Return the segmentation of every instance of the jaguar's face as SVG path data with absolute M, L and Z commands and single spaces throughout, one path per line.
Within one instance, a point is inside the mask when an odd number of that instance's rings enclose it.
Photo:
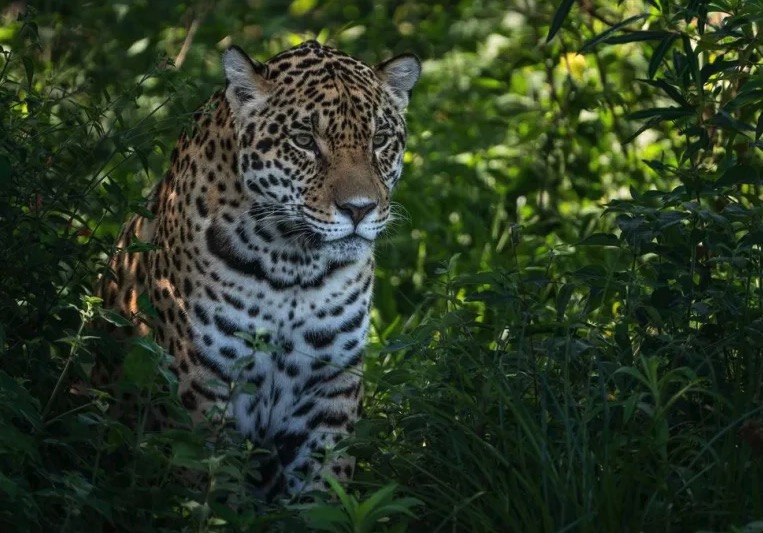
M 251 214 L 255 222 L 277 226 L 283 235 L 291 235 L 309 245 L 334 250 L 341 255 L 350 255 L 370 247 L 390 219 L 390 193 L 400 177 L 406 136 L 402 114 L 408 102 L 408 95 L 420 73 L 420 64 L 414 56 L 399 56 L 374 69 L 335 50 L 308 42 L 276 56 L 265 64 L 254 62 L 238 49 L 234 48 L 225 53 L 224 62 L 228 83 L 226 94 L 237 130 L 239 175 L 251 202 Z

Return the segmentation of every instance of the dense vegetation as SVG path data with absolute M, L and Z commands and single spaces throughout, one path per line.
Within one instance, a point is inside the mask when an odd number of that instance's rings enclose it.
M 0 530 L 6 531 L 193 531 L 277 530 L 378 531 L 763 531 L 763 453 L 763 202 L 761 196 L 763 4 L 747 0 L 679 1 L 397 0 L 189 1 L 78 2 L 42 0 L 35 4 L 17 1 L 0 9 Z M 123 220 L 143 208 L 143 199 L 165 169 L 175 139 L 195 108 L 221 81 L 219 52 L 234 41 L 262 60 L 307 37 L 317 37 L 371 63 L 406 50 L 424 59 L 424 73 L 407 115 L 411 134 L 404 180 L 396 196 L 402 216 L 380 247 L 374 330 L 368 356 L 366 417 L 349 444 L 361 465 L 353 485 L 313 502 L 264 504 L 250 498 L 245 475 L 257 475 L 250 445 L 215 428 L 152 434 L 112 418 L 110 397 L 81 387 L 97 354 L 126 356 L 125 385 L 139 395 L 138 415 L 157 401 L 177 408 L 160 363 L 164 355 L 148 338 L 121 347 L 91 325 L 97 315 L 120 325 L 90 294 Z M 207 473 L 203 486 L 186 483 L 188 469 Z

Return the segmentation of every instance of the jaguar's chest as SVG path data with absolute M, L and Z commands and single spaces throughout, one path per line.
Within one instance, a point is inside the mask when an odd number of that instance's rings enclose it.
M 294 380 L 309 379 L 311 374 L 327 365 L 342 367 L 357 357 L 363 345 L 368 326 L 368 310 L 372 287 L 372 271 L 355 264 L 350 264 L 311 284 L 274 288 L 272 283 L 219 266 L 214 276 L 207 278 L 207 283 L 196 290 L 186 303 L 196 351 L 205 363 L 215 367 L 231 380 L 240 379 L 252 381 L 274 371 Z
M 263 444 L 276 436 L 271 433 L 281 426 L 272 422 L 275 418 L 289 420 L 312 404 L 310 400 L 333 375 L 345 372 L 358 373 L 368 328 L 373 269 L 356 264 L 349 264 L 310 286 L 297 285 L 276 290 L 270 282 L 241 274 L 225 267 L 219 267 L 214 280 L 186 302 L 190 308 L 188 314 L 199 364 L 214 369 L 215 373 L 234 385 L 228 412 L 243 433 Z

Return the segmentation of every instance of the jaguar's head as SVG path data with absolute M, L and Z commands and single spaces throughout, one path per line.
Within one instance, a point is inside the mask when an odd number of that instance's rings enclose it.
M 225 95 L 232 113 L 237 136 L 239 176 L 249 199 L 253 221 L 274 227 L 286 238 L 303 245 L 333 250 L 337 256 L 347 258 L 369 248 L 390 219 L 390 194 L 401 175 L 406 136 L 403 114 L 409 100 L 410 92 L 421 72 L 420 61 L 413 55 L 398 56 L 372 68 L 334 49 L 309 41 L 282 53 L 263 63 L 250 59 L 241 49 L 234 47 L 224 53 L 223 62 L 227 83 Z

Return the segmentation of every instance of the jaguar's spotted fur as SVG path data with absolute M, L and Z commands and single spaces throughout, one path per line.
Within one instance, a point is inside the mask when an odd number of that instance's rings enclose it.
M 198 114 L 193 134 L 182 135 L 173 153 L 169 172 L 154 192 L 150 205 L 154 218 L 134 217 L 123 229 L 117 245 L 125 249 L 135 238 L 156 245 L 155 251 L 117 254 L 112 260 L 113 276 L 104 280 L 102 292 L 106 305 L 134 318 L 138 311 L 138 296 L 146 291 L 158 316 L 151 323 L 157 341 L 175 358 L 171 368 L 177 374 L 182 402 L 198 421 L 211 406 L 229 405 L 228 414 L 256 445 L 271 449 L 278 467 L 267 473 L 264 488 L 272 494 L 282 490 L 294 494 L 317 485 L 325 470 L 343 480 L 352 475 L 352 460 L 338 457 L 324 463 L 317 457 L 351 431 L 360 413 L 362 353 L 368 328 L 374 269 L 373 244 L 390 217 L 390 193 L 401 175 L 406 133 L 402 115 L 420 71 L 420 62 L 412 55 L 399 56 L 374 68 L 311 40 L 262 63 L 252 60 L 239 48 L 231 48 L 222 56 L 227 89 L 213 96 Z M 263 336 L 277 350 L 255 352 L 253 360 L 238 370 L 236 363 L 254 351 L 236 332 Z M 231 393 L 225 384 L 238 380 L 255 385 L 256 393 Z M 148 328 L 136 322 L 137 334 L 148 334 Z

